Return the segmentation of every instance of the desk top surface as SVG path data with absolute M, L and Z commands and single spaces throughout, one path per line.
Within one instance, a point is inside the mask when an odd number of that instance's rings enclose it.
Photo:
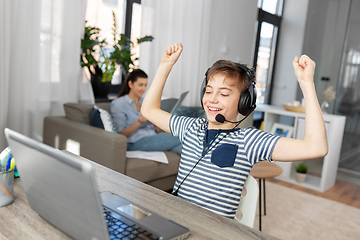
M 236 221 L 221 216 L 160 190 L 102 166 L 95 163 L 93 163 L 99 191 L 110 191 L 145 208 L 150 210 L 193 230 L 188 239 L 277 239 L 259 231 L 245 226 Z M 51 225 L 33 211 L 28 204 L 20 179 L 15 179 L 14 194 L 15 201 L 11 204 L 5 207 L 0 207 L 0 239 L 34 239 L 38 240 L 45 239 L 69 239 L 65 234 Z

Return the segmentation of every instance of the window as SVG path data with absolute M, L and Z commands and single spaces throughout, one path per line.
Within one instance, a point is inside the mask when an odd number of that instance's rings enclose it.
M 283 4 L 283 0 L 259 0 L 258 3 L 258 8 L 269 13 L 273 15 L 281 16 L 282 14 Z
M 281 20 L 281 16 L 283 7 L 283 0 L 258 0 L 258 19 L 256 43 L 255 52 L 255 56 L 253 65 L 256 71 L 257 83 L 257 103 L 264 103 L 266 104 L 270 102 L 271 92 L 271 85 L 273 73 L 275 58 L 277 43 L 277 38 L 279 33 Z
M 114 12 L 116 16 L 117 30 L 117 34 L 123 33 L 127 36 L 134 42 L 134 38 L 135 39 L 140 37 L 141 13 L 141 0 L 87 0 L 87 6 L 85 19 L 88 26 L 93 26 L 97 27 L 101 29 L 100 38 L 105 39 L 109 46 L 108 52 L 111 52 L 111 47 L 114 43 L 113 34 L 112 36 L 113 28 L 113 16 L 112 12 Z M 120 85 L 121 82 L 120 69 L 117 69 L 113 77 L 112 81 L 112 85 Z M 139 49 L 139 47 L 132 48 L 132 52 L 135 58 L 139 56 Z M 119 87 L 113 87 L 115 92 L 119 92 Z M 136 66 L 139 63 L 135 62 Z
M 101 38 L 106 40 L 111 47 L 114 43 L 112 33 L 113 23 L 113 19 L 112 10 L 116 14 L 117 22 L 117 32 L 122 33 L 124 32 L 125 24 L 124 20 L 125 12 L 125 4 L 126 4 L 125 0 L 87 0 L 87 6 L 85 20 L 87 21 L 87 25 L 91 26 L 95 26 L 101 29 Z

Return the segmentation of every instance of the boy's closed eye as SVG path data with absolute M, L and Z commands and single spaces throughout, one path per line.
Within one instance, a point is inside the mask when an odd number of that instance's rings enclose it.
M 229 93 L 221 92 L 220 91 L 220 95 L 224 97 L 228 97 L 230 94 Z M 205 91 L 205 94 L 212 94 L 213 92 L 209 90 Z
M 212 89 L 210 87 L 206 87 L 205 95 L 206 94 L 211 94 L 212 93 Z

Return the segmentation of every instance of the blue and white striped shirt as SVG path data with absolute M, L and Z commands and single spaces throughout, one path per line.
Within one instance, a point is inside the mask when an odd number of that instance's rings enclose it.
M 219 130 L 219 134 L 215 140 L 210 144 L 210 151 L 200 160 L 198 164 L 182 184 L 178 191 L 178 196 L 188 201 L 214 212 L 229 218 L 234 218 L 238 207 L 243 186 L 252 167 L 256 163 L 263 160 L 271 161 L 271 154 L 279 137 L 252 127 L 243 129 L 227 130 Z M 202 118 L 192 118 L 173 115 L 170 120 L 170 129 L 172 134 L 179 138 L 183 145 L 178 174 L 173 190 L 176 191 L 179 185 L 196 163 L 202 157 L 203 149 L 203 142 L 207 129 L 208 123 L 206 119 Z M 227 137 L 223 138 L 227 133 Z

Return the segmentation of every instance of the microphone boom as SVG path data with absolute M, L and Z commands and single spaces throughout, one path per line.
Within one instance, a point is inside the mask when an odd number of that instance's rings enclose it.
M 234 122 L 232 121 L 226 120 L 226 118 L 221 114 L 217 114 L 215 118 L 216 121 L 220 123 L 228 122 L 231 123 L 237 124 L 243 121 L 243 119 L 239 121 Z

